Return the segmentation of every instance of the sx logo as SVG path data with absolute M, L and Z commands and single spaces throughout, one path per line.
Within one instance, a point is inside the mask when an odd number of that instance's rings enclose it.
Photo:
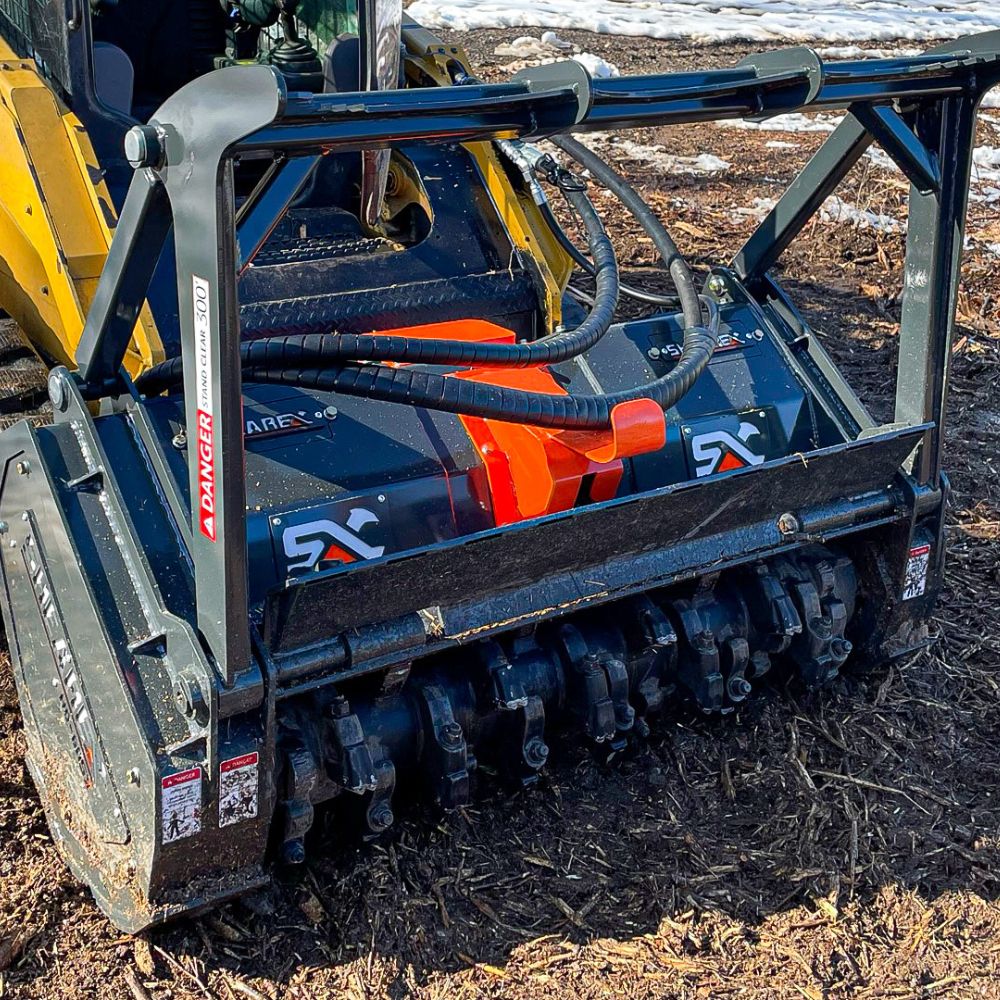
M 364 508 L 351 508 L 345 526 L 328 519 L 319 519 L 286 528 L 281 536 L 285 555 L 289 561 L 287 567 L 289 571 L 313 570 L 328 562 L 348 563 L 382 556 L 385 551 L 385 545 L 371 546 L 359 534 L 366 526 L 379 523 L 379 517 L 373 512 Z
M 721 429 L 708 431 L 695 436 L 692 440 L 692 452 L 696 465 L 696 476 L 700 478 L 717 473 L 763 464 L 765 456 L 757 453 L 749 447 L 748 442 L 752 437 L 761 435 L 760 429 L 750 422 L 742 421 L 736 435 Z

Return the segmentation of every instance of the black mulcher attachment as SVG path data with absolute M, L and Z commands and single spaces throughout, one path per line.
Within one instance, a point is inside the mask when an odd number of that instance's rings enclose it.
M 732 712 L 771 670 L 794 671 L 809 687 L 830 681 L 849 659 L 873 665 L 919 647 L 943 571 L 942 422 L 978 101 L 1000 78 L 1000 34 L 968 38 L 918 58 L 825 64 L 807 48 L 758 55 L 729 70 L 592 80 L 576 62 L 546 66 L 497 84 L 478 83 L 457 53 L 406 21 L 398 74 L 381 37 L 321 55 L 295 29 L 294 4 L 231 4 L 232 36 L 281 24 L 274 59 L 197 75 L 123 136 L 133 171 L 75 361 L 50 373 L 53 426 L 16 425 L 0 434 L 3 610 L 24 717 L 30 768 L 62 852 L 118 927 L 135 931 L 261 886 L 273 862 L 303 862 L 317 806 L 349 799 L 370 836 L 392 827 L 396 789 L 421 789 L 448 810 L 468 802 L 478 761 L 517 783 L 532 783 L 546 762 L 551 729 L 562 726 L 609 756 L 684 698 L 708 713 Z M 729 265 L 715 267 L 700 288 L 662 225 L 626 183 L 568 133 L 733 118 L 757 119 L 797 110 L 846 110 L 843 121 Z M 912 181 L 894 421 L 876 424 L 771 275 L 770 267 L 874 141 Z M 662 256 L 677 298 L 629 288 L 582 179 L 585 169 L 639 219 Z M 122 364 L 145 302 L 151 304 L 169 359 L 132 379 Z M 565 196 L 586 233 L 587 252 L 568 242 L 547 202 Z M 595 279 L 588 313 L 562 294 L 572 260 Z M 618 295 L 632 294 L 655 306 L 649 319 L 614 323 Z M 357 72 L 358 53 L 385 52 L 391 72 Z M 560 150 L 547 156 L 530 144 L 549 137 Z

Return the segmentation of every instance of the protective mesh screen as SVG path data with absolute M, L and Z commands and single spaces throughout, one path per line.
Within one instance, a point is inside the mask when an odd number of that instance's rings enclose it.
M 47 77 L 62 87 L 67 93 L 70 89 L 70 77 L 67 53 L 67 39 L 68 23 L 71 12 L 66 0 L 0 0 L 0 34 L 20 57 L 34 59 L 42 68 Z
M 20 56 L 28 56 L 32 54 L 31 38 L 31 22 L 29 6 L 37 4 L 38 0 L 0 0 L 0 34 L 15 50 Z

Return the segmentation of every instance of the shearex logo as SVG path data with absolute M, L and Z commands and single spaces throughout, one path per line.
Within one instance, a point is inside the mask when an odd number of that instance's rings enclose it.
M 743 348 L 757 339 L 748 334 L 747 343 L 742 342 L 738 334 L 724 332 L 719 334 L 718 343 L 714 351 L 715 355 L 729 351 Z M 683 353 L 683 346 L 679 343 L 668 342 L 663 344 L 658 347 L 660 354 L 674 361 L 679 360 Z
M 289 573 L 298 574 L 326 568 L 330 566 L 377 558 L 384 554 L 386 546 L 370 544 L 361 534 L 371 526 L 380 524 L 379 517 L 371 510 L 361 507 L 351 507 L 344 525 L 326 517 L 287 527 L 282 532 L 282 547 L 288 561 L 286 567 Z
M 303 412 L 295 413 L 288 412 L 270 415 L 250 415 L 245 420 L 245 438 L 260 439 L 295 431 L 304 430 L 316 426 Z
M 719 473 L 762 464 L 767 456 L 763 452 L 766 446 L 762 431 L 755 424 L 742 419 L 735 433 L 723 428 L 707 430 L 693 436 L 691 440 L 691 448 L 697 477 L 704 477 Z

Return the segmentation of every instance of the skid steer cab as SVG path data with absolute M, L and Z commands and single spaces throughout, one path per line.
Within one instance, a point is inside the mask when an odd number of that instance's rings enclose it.
M 732 713 L 772 671 L 822 686 L 850 660 L 869 667 L 921 647 L 943 569 L 941 434 L 977 109 L 985 90 L 1000 82 L 1000 33 L 967 38 L 915 58 L 826 63 L 807 48 L 761 54 L 729 69 L 593 81 L 577 62 L 557 63 L 484 85 L 461 54 L 381 2 L 355 11 L 279 2 L 71 6 L 30 0 L 4 6 L 6 143 L 22 128 L 11 169 L 39 205 L 32 242 L 0 245 L 15 280 L 0 283 L 0 298 L 53 367 L 48 382 L 53 424 L 20 423 L 0 434 L 2 609 L 23 713 L 29 766 L 60 850 L 117 926 L 133 932 L 261 886 L 274 864 L 306 860 L 315 810 L 350 802 L 367 837 L 387 832 L 403 789 L 453 808 L 468 801 L 479 760 L 516 785 L 537 779 L 553 728 L 569 729 L 606 757 L 648 732 L 658 712 L 686 700 L 707 713 Z M 736 256 L 697 279 L 661 222 L 627 183 L 572 133 L 842 108 L 845 118 Z M 875 141 L 912 182 L 894 420 L 872 418 L 770 272 L 780 255 Z M 664 292 L 639 291 L 624 281 L 590 192 L 608 187 L 664 257 Z M 549 199 L 567 200 L 587 248 L 561 229 Z M 619 297 L 641 297 L 647 317 L 618 322 Z M 176 21 L 179 46 L 154 53 L 143 39 L 168 35 Z M 567 295 L 573 268 L 590 276 L 590 293 Z

